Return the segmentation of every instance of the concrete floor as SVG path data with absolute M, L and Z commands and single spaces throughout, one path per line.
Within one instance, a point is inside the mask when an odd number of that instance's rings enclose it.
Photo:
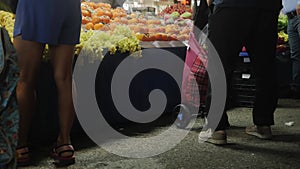
M 198 134 L 201 129 L 202 119 L 198 119 L 189 134 L 174 148 L 162 154 L 148 158 L 135 159 L 122 157 L 112 154 L 97 146 L 87 137 L 83 135 L 79 137 L 74 138 L 73 143 L 76 148 L 76 164 L 67 168 L 74 169 L 93 169 L 97 168 L 118 169 L 181 169 L 214 168 L 228 168 L 237 169 L 241 168 L 288 169 L 300 169 L 300 100 L 281 99 L 275 114 L 275 124 L 273 127 L 273 139 L 268 141 L 262 140 L 249 136 L 244 133 L 244 128 L 252 123 L 251 108 L 235 108 L 228 113 L 230 122 L 232 126 L 227 132 L 229 144 L 224 146 L 217 146 L 205 143 L 198 143 Z M 50 146 L 38 146 L 32 150 L 34 165 L 26 168 L 30 169 L 42 169 L 55 168 L 52 163 L 52 159 L 48 157 Z M 139 135 L 150 135 L 161 132 L 167 127 L 158 127 L 148 132 Z M 294 122 L 293 126 L 286 126 L 285 122 Z

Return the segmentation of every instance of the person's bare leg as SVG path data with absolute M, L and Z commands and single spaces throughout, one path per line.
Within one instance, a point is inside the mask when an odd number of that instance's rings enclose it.
M 36 102 L 35 93 L 36 81 L 39 71 L 44 45 L 36 42 L 22 40 L 20 36 L 14 38 L 14 45 L 16 49 L 18 56 L 18 63 L 20 70 L 20 77 L 18 83 L 16 92 L 20 115 L 19 128 L 19 134 L 18 147 L 23 147 L 28 145 L 27 140 L 28 142 L 28 136 L 31 123 L 32 115 L 36 109 Z
M 73 104 L 72 95 L 72 69 L 74 53 L 74 46 L 70 45 L 58 45 L 56 46 L 51 46 L 50 49 L 52 58 L 54 73 L 54 77 L 56 82 L 58 93 L 58 109 L 59 117 L 60 131 L 57 140 L 57 145 L 70 144 L 71 142 L 70 138 L 70 134 L 73 123 L 75 113 Z M 68 153 L 64 153 L 64 155 L 68 156 Z

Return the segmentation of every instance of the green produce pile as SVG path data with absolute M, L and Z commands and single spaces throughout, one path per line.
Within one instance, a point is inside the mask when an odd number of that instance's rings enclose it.
M 279 32 L 282 31 L 286 32 L 288 23 L 288 19 L 286 15 L 280 14 L 278 20 L 278 30 Z

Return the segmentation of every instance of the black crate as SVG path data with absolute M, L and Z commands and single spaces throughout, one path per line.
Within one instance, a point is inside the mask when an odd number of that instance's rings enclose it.
M 235 69 L 232 74 L 232 83 L 231 93 L 232 101 L 235 107 L 252 107 L 254 106 L 255 96 L 256 87 L 255 86 L 255 76 L 251 63 L 250 57 L 247 55 L 240 54 L 240 56 L 235 68 Z

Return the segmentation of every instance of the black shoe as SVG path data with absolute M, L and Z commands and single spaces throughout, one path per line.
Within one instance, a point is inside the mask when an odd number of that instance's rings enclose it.
M 293 87 L 291 87 L 291 98 L 296 99 L 300 99 L 300 89 Z
M 245 132 L 249 135 L 255 136 L 261 139 L 265 139 L 267 140 L 272 138 L 272 134 L 271 127 L 269 126 L 262 126 L 252 125 L 254 126 L 250 126 L 246 127 Z

